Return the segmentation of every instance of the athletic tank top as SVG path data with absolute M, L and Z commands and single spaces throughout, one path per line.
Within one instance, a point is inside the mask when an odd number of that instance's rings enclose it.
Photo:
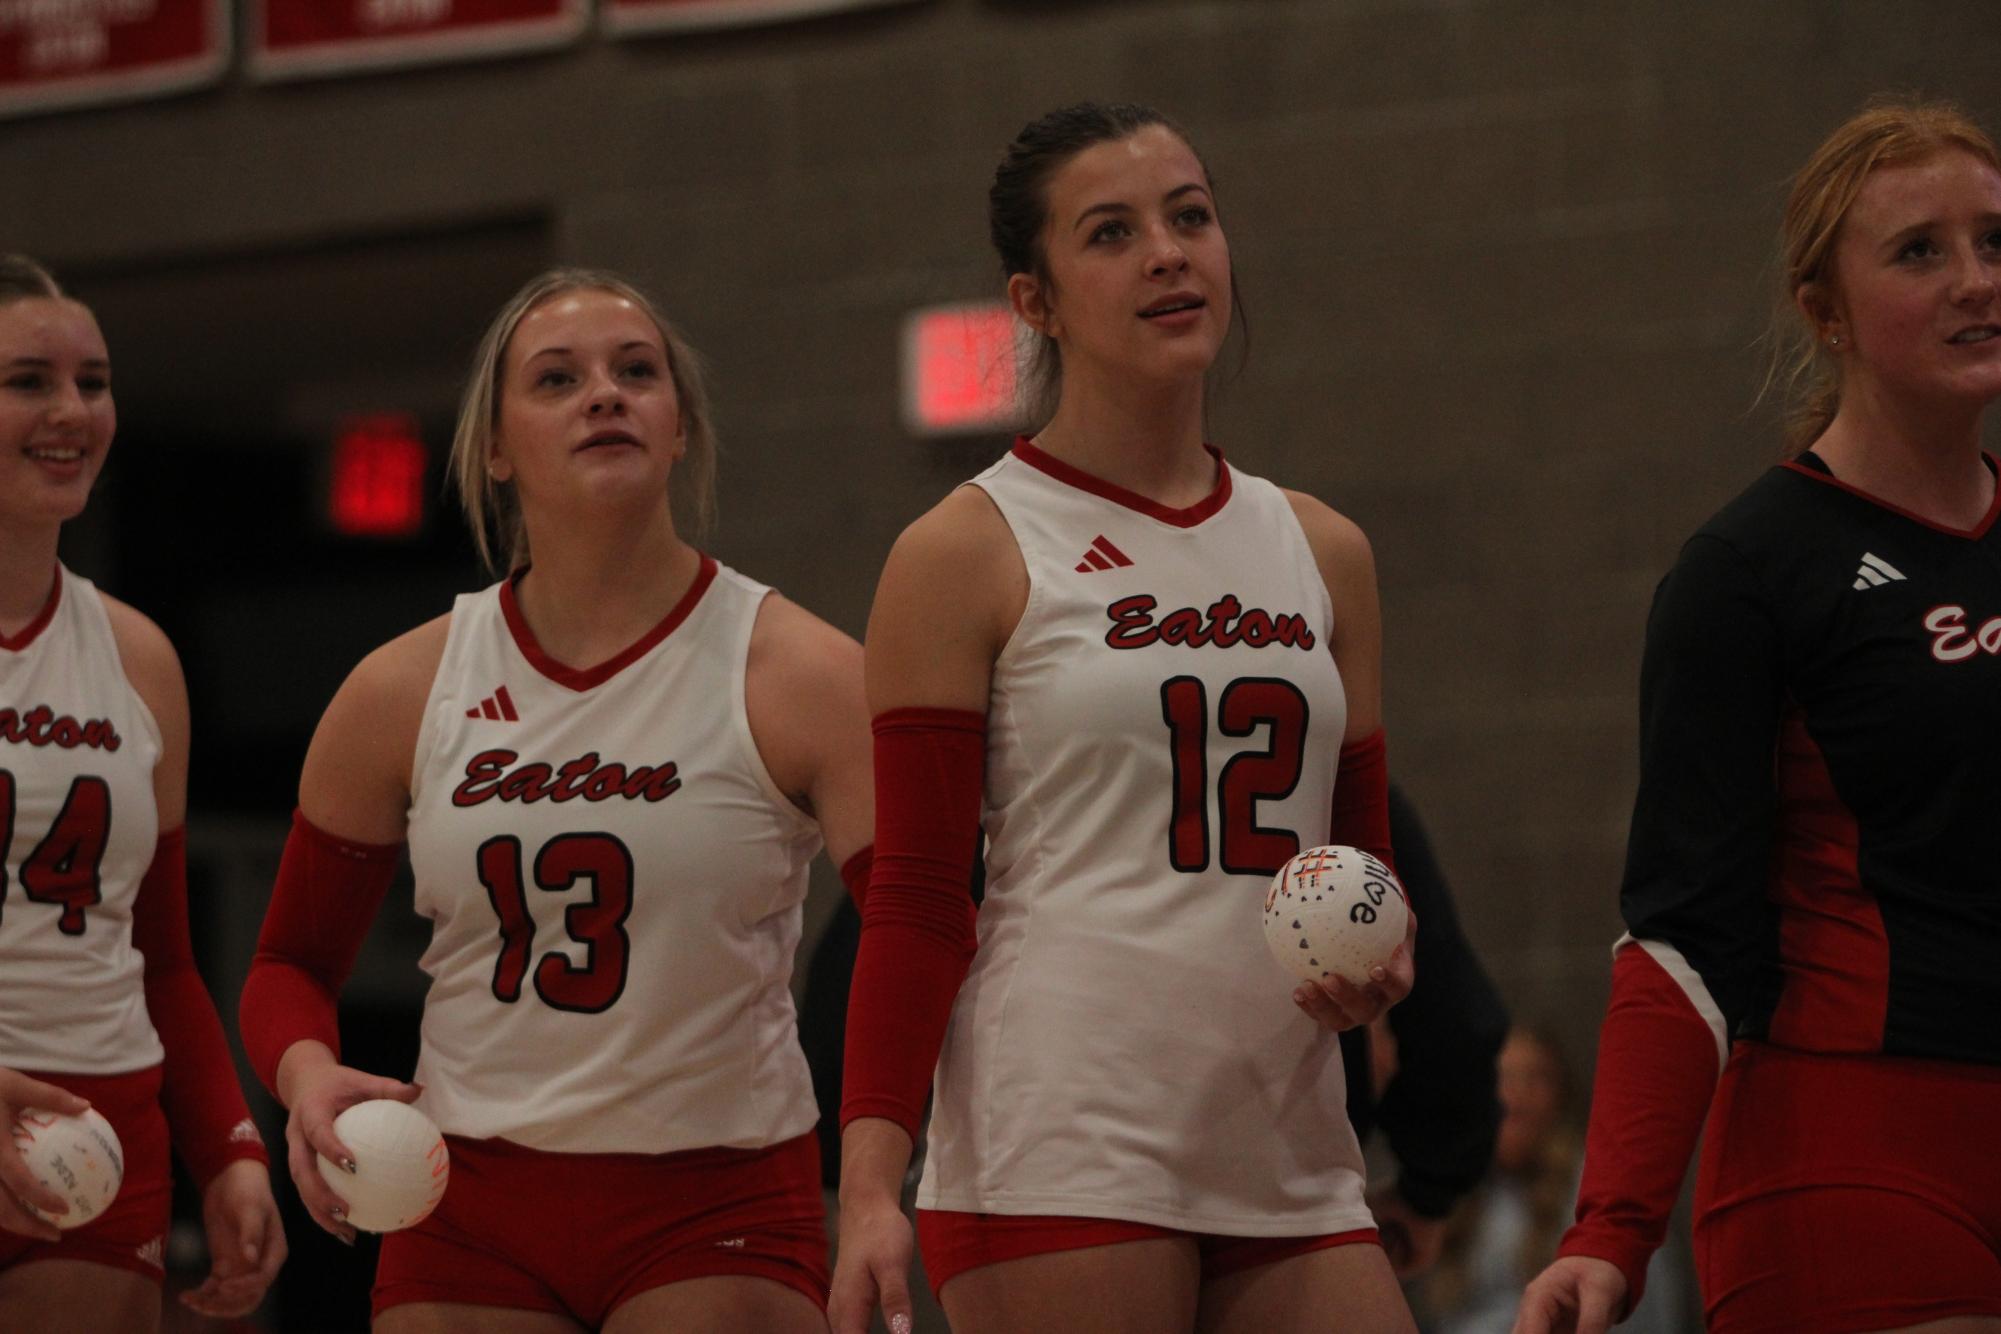
M 768 589 L 705 557 L 691 590 L 661 624 L 626 652 L 590 671 L 569 670 L 540 651 L 506 583 L 458 599 L 418 739 L 408 830 L 418 909 L 434 926 L 421 966 L 430 977 L 416 1080 L 426 1087 L 419 1104 L 446 1132 L 558 1151 L 659 1153 L 704 1146 L 762 1147 L 806 1132 L 817 1118 L 789 987 L 809 863 L 820 843 L 817 827 L 776 788 L 755 748 L 745 712 L 744 669 L 754 620 Z
M 1294 980 L 1273 961 L 1263 937 L 1260 908 L 1270 877 L 1296 850 L 1326 842 L 1346 701 L 1328 644 L 1331 604 L 1302 530 L 1280 490 L 1219 463 L 1217 489 L 1200 505 L 1173 511 L 1081 473 L 1025 443 L 976 479 L 1009 524 L 1029 574 L 1027 605 L 991 676 L 983 817 L 988 878 L 974 962 L 955 1004 L 936 1079 L 930 1147 L 918 1203 L 941 1210 L 1107 1217 L 1222 1235 L 1295 1236 L 1367 1227 L 1361 1156 L 1346 1117 L 1340 1044 L 1291 1003 Z
M 104 605 L 92 583 L 60 568 L 50 603 L 39 618 L 11 639 L 0 638 L 0 927 L 0 1067 L 97 1075 L 143 1070 L 162 1061 L 162 1049 L 144 1002 L 143 958 L 132 944 L 132 911 L 139 885 L 153 858 L 159 832 L 152 777 L 162 749 L 157 723 L 127 679 Z

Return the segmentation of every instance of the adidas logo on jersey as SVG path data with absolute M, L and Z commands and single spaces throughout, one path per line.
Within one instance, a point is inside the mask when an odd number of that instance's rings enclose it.
M 255 1123 L 247 1116 L 232 1127 L 227 1137 L 230 1143 L 242 1143 L 261 1144 L 261 1137 Z
M 1851 588 L 1857 590 L 1881 586 L 1888 582 L 1907 579 L 1905 575 L 1886 561 L 1872 553 L 1865 552 L 1858 567 L 1857 576 Z
M 1131 566 L 1135 563 L 1104 536 L 1098 534 L 1086 550 L 1082 559 L 1075 567 L 1076 572 L 1087 573 Z
M 133 1253 L 143 1264 L 158 1269 L 164 1269 L 164 1249 L 165 1237 L 156 1236 L 135 1249 Z
M 479 706 L 465 711 L 468 718 L 484 718 L 490 720 L 519 721 L 519 716 L 504 683 L 493 694 L 482 701 Z

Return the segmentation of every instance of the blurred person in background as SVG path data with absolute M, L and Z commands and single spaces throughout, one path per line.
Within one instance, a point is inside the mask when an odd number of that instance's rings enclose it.
M 1411 989 L 1408 940 L 1365 986 L 1290 984 L 1271 959 L 1258 914 L 1270 877 L 1298 850 L 1333 840 L 1389 856 L 1374 559 L 1362 531 L 1319 501 L 1235 471 L 1205 439 L 1205 384 L 1237 310 L 1230 258 L 1209 175 L 1182 133 L 1150 108 L 1085 104 L 1046 114 L 1017 135 L 991 185 L 989 219 L 1013 307 L 1061 369 L 1048 424 L 903 532 L 882 574 L 867 636 L 868 689 L 876 736 L 878 858 L 866 901 L 848 1020 L 839 1250 L 831 1314 L 838 1334 L 861 1334 L 874 1307 L 907 1332 L 911 1230 L 898 1198 L 935 1068 L 937 1079 L 917 1221 L 928 1276 L 958 1334 L 1030 1329 L 1282 1331 L 1413 1328 L 1364 1199 L 1361 1151 L 1346 1117 L 1338 1031 L 1372 1021 Z M 982 825 L 987 839 L 985 898 L 975 919 L 967 887 Z
M 1419 1288 L 1414 1304 L 1427 1334 L 1507 1334 L 1515 1320 L 1524 1288 L 1556 1255 L 1561 1236 L 1572 1219 L 1583 1152 L 1571 1069 L 1555 1039 L 1543 1029 L 1518 1027 L 1510 1032 L 1499 1057 L 1498 1090 L 1502 1113 L 1491 1174 L 1454 1212 L 1445 1229 L 1438 1265 Z M 1667 1251 L 1661 1250 L 1650 1272 L 1652 1298 L 1624 1328 L 1672 1334 L 1683 1327 Z
M 383 1241 L 373 1297 L 377 1331 L 508 1331 L 523 1334 L 670 1329 L 825 1331 L 826 1243 L 812 1098 L 788 985 L 810 860 L 824 843 L 854 886 L 866 876 L 872 809 L 859 647 L 851 639 L 693 546 L 709 508 L 715 442 L 697 357 L 644 295 L 611 274 L 559 269 L 532 280 L 497 315 L 480 346 L 461 412 L 452 465 L 483 558 L 504 557 L 511 574 L 365 658 L 331 702 L 306 757 L 297 813 L 242 1003 L 245 1039 L 258 1072 L 288 1108 L 292 1176 L 315 1222 L 351 1238 L 342 1199 L 315 1171 L 315 1155 L 348 1162 L 332 1120 L 366 1098 L 414 1101 L 448 1136 L 451 1181 L 435 1213 Z M 408 839 L 419 912 L 433 920 L 421 1053 L 413 1083 L 342 1066 L 335 1003 Z
M 1791 460 L 1766 472 L 1689 540 L 1654 596 L 1642 669 L 1640 778 L 1621 899 L 1625 923 L 1601 1040 L 1578 1215 L 1556 1261 L 1527 1291 L 1517 1330 L 1599 1332 L 1640 1301 L 1645 1267 L 1700 1135 L 1694 1242 L 1708 1327 L 1723 1334 L 1911 1330 L 1948 1334 L 2001 1332 L 2001 979 L 2001 547 L 1995 461 L 1980 448 L 1983 414 L 2001 391 L 2001 154 L 1983 130 L 1949 105 L 1886 101 L 1853 116 L 1817 148 L 1794 181 L 1782 232 L 1784 304 L 1803 394 L 1790 431 Z
M 190 726 L 186 692 L 176 651 L 153 621 L 63 568 L 58 559 L 59 528 L 83 511 L 112 442 L 116 421 L 109 354 L 93 314 L 30 259 L 0 255 L 0 899 L 0 1125 L 28 1107 L 72 1115 L 94 1107 L 116 1131 L 124 1156 L 121 1190 L 101 1216 L 63 1232 L 29 1206 L 59 1218 L 67 1206 L 33 1178 L 11 1146 L 0 1146 L 0 1330 L 150 1331 L 158 1327 L 172 1189 L 169 1141 L 200 1188 L 212 1273 L 180 1300 L 205 1316 L 244 1316 L 258 1305 L 287 1254 L 262 1144 L 249 1115 L 220 1019 L 196 969 L 189 940 L 184 820 Z

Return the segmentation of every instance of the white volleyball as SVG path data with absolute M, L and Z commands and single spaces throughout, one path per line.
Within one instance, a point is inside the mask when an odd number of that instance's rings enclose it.
M 1267 942 L 1276 960 L 1301 980 L 1320 981 L 1336 975 L 1358 986 L 1369 983 L 1371 969 L 1387 964 L 1393 951 L 1404 939 L 1408 924 L 1408 907 L 1404 891 L 1394 872 L 1374 856 L 1353 847 L 1336 845 L 1311 848 L 1294 856 L 1274 877 L 1264 901 L 1263 920 Z
M 430 1118 L 410 1104 L 380 1098 L 359 1103 L 338 1114 L 333 1123 L 334 1132 L 352 1154 L 356 1170 L 347 1172 L 323 1155 L 318 1156 L 318 1168 L 327 1185 L 348 1204 L 346 1220 L 359 1229 L 382 1234 L 410 1227 L 427 1217 L 442 1198 L 449 1180 L 449 1156 L 443 1137 Z
M 48 1214 L 28 1204 L 29 1211 L 64 1230 L 80 1227 L 101 1214 L 115 1199 L 123 1179 L 123 1148 L 110 1122 L 93 1108 L 75 1116 L 28 1107 L 17 1114 L 12 1125 L 14 1143 L 36 1180 L 62 1197 L 70 1207 L 66 1214 Z

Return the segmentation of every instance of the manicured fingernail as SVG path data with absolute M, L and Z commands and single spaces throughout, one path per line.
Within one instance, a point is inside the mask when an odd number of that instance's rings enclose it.
M 1388 976 L 1386 968 L 1378 966 L 1371 969 L 1370 975 L 1373 980 L 1380 983 L 1386 980 Z
M 889 1319 L 888 1324 L 891 1334 L 911 1334 L 911 1321 L 909 1316 L 899 1313 Z
M 350 1174 L 355 1174 L 357 1171 L 357 1166 L 355 1162 L 352 1158 L 343 1158 L 340 1165 L 344 1171 Z
M 333 1206 L 330 1211 L 331 1216 L 336 1219 L 344 1219 L 346 1215 L 345 1209 L 340 1206 Z

